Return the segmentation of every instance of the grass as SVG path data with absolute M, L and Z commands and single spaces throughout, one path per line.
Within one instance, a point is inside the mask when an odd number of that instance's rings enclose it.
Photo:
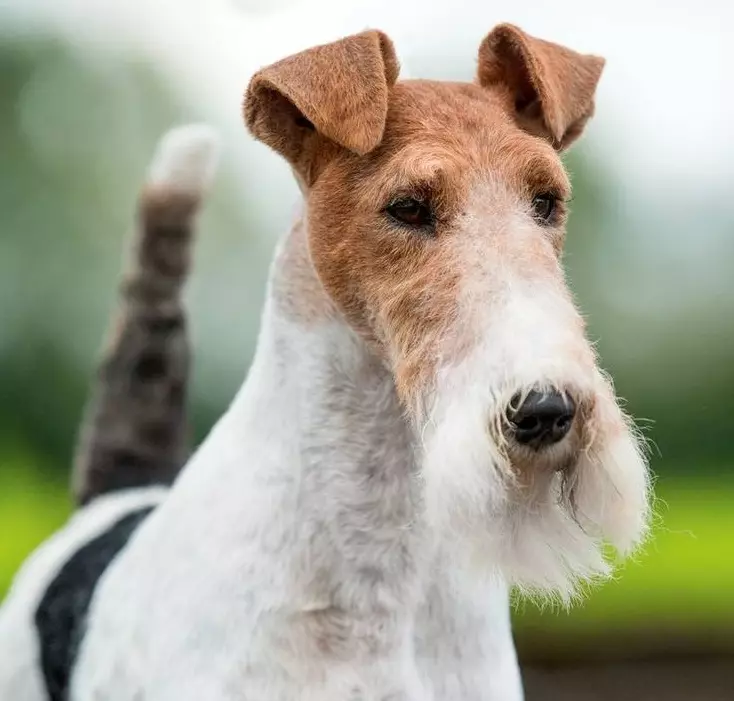
M 734 627 L 734 560 L 731 556 L 734 528 L 734 479 L 722 471 L 718 477 L 662 479 L 656 487 L 659 502 L 652 537 L 642 552 L 619 568 L 614 579 L 591 590 L 583 602 L 567 612 L 551 608 L 540 609 L 531 602 L 516 601 L 514 617 L 518 639 L 531 638 L 592 639 L 602 630 L 606 636 L 619 634 L 621 638 L 634 641 L 635 631 L 647 635 L 687 635 L 700 639 L 710 636 L 717 639 L 734 639 L 731 634 Z
M 72 506 L 67 486 L 62 483 L 49 481 L 29 460 L 14 455 L 11 459 L 3 458 L 1 462 L 0 483 L 0 599 L 4 596 L 18 567 L 33 549 L 65 522 L 71 511 Z

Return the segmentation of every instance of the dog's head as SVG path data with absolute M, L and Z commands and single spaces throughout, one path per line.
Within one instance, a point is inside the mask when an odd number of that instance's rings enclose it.
M 611 384 L 601 372 L 564 278 L 561 262 L 570 185 L 560 155 L 581 133 L 594 108 L 594 94 L 604 61 L 530 36 L 514 26 L 496 27 L 480 45 L 477 81 L 473 84 L 413 80 L 398 82 L 398 65 L 391 41 L 379 31 L 369 31 L 298 54 L 259 71 L 250 82 L 245 101 L 245 120 L 253 134 L 288 159 L 306 196 L 309 257 L 323 288 L 351 326 L 381 355 L 393 374 L 397 391 L 422 439 L 426 513 L 437 535 L 465 545 L 473 560 L 499 569 L 510 581 L 540 590 L 570 594 L 575 580 L 607 572 L 601 545 L 606 538 L 624 552 L 636 544 L 645 533 L 648 515 L 648 477 L 638 440 L 618 406 Z

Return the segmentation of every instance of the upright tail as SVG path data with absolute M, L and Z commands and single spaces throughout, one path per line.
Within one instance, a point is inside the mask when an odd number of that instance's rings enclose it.
M 100 495 L 125 488 L 171 483 L 189 455 L 186 399 L 189 369 L 189 348 L 181 292 L 189 270 L 191 245 L 194 234 L 196 215 L 216 166 L 218 146 L 216 134 L 205 125 L 188 125 L 170 130 L 160 141 L 140 197 L 133 252 L 121 286 L 120 305 L 91 391 L 81 427 L 73 469 L 73 492 L 80 506 Z

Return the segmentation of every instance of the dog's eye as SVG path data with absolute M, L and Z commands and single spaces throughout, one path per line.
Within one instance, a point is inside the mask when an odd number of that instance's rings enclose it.
M 552 217 L 556 209 L 557 197 L 550 193 L 542 193 L 535 196 L 532 201 L 532 209 L 534 218 L 541 223 L 547 223 Z
M 389 216 L 401 223 L 414 228 L 427 229 L 433 227 L 434 223 L 434 216 L 428 204 L 412 198 L 402 198 L 391 203 L 385 210 Z

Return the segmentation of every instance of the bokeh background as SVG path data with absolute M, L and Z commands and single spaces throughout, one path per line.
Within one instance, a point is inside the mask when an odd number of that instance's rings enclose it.
M 385 29 L 396 41 L 406 76 L 472 80 L 479 41 L 496 22 L 513 21 L 532 33 L 609 59 L 597 101 L 597 115 L 581 144 L 567 157 L 575 188 L 567 256 L 569 275 L 607 369 L 651 442 L 659 498 L 654 538 L 644 551 L 570 613 L 516 602 L 516 634 L 531 699 L 734 699 L 734 283 L 734 206 L 733 4 L 711 0 L 586 2 L 377 0 L 350 3 L 321 0 L 0 0 L 0 598 L 22 558 L 70 514 L 67 477 L 76 430 L 98 349 L 115 298 L 116 284 L 138 189 L 157 137 L 174 124 L 202 119 L 221 130 L 225 159 L 202 218 L 193 277 L 188 289 L 195 357 L 192 408 L 198 438 L 207 432 L 241 383 L 253 353 L 269 258 L 277 238 L 288 225 L 298 193 L 286 165 L 246 135 L 240 116 L 241 95 L 255 69 L 287 54 L 370 26 Z

